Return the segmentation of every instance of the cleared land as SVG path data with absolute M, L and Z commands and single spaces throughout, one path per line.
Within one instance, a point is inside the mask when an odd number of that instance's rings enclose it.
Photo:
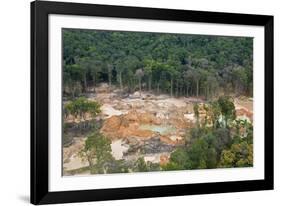
M 194 127 L 196 121 L 193 109 L 195 103 L 199 105 L 200 119 L 203 120 L 206 115 L 202 107 L 203 103 L 207 103 L 203 99 L 191 97 L 181 97 L 177 98 L 166 95 L 157 95 L 147 92 L 137 92 L 123 96 L 121 91 L 102 83 L 98 88 L 95 89 L 95 93 L 89 93 L 87 99 L 91 101 L 95 101 L 101 103 L 101 113 L 97 116 L 97 121 L 102 122 L 100 132 L 111 140 L 111 144 L 112 156 L 117 160 L 135 161 L 140 157 L 144 157 L 145 162 L 164 164 L 168 163 L 171 152 L 185 144 L 185 135 L 188 129 Z M 63 166 L 65 175 L 85 175 L 90 174 L 88 162 L 80 156 L 80 152 L 84 146 L 86 138 L 85 134 L 78 132 L 75 133 L 75 127 L 68 131 L 71 140 L 63 147 Z M 233 99 L 236 110 L 237 118 L 246 119 L 252 122 L 252 115 L 253 103 L 251 98 L 243 97 Z M 70 116 L 66 121 L 79 123 L 78 120 Z

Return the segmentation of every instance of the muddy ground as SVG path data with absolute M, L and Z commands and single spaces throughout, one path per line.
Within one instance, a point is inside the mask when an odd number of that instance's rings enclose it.
M 97 101 L 102 105 L 101 109 L 101 113 L 98 118 L 103 122 L 100 131 L 111 140 L 112 155 L 117 159 L 134 160 L 141 156 L 147 161 L 155 163 L 165 163 L 169 158 L 169 154 L 176 148 L 180 146 L 184 143 L 184 136 L 187 130 L 193 127 L 195 123 L 193 109 L 194 103 L 206 103 L 203 99 L 191 97 L 181 97 L 177 98 L 166 95 L 157 95 L 147 92 L 136 92 L 132 94 L 124 94 L 119 89 L 109 88 L 107 84 L 102 84 L 95 89 L 96 93 L 91 93 L 87 95 L 88 100 Z M 83 148 L 86 136 L 78 136 L 74 133 L 73 137 L 69 143 L 63 147 L 63 162 L 64 174 L 69 174 L 69 171 L 78 171 L 77 174 L 90 174 L 87 170 L 79 170 L 79 169 L 88 167 L 88 163 L 82 160 L 78 153 Z M 253 102 L 251 98 L 243 97 L 233 99 L 238 116 L 252 121 Z M 73 121 L 70 116 L 69 122 Z

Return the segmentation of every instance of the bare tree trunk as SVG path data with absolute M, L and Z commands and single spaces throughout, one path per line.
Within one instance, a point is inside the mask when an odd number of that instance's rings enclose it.
M 196 85 L 196 95 L 198 98 L 199 94 L 199 80 L 197 80 Z
M 173 80 L 172 77 L 170 81 L 172 82 L 170 82 L 171 86 L 171 89 L 170 94 L 172 98 L 173 94 Z
M 176 98 L 178 96 L 179 92 L 179 86 L 178 88 L 179 83 L 177 79 L 176 84 Z
M 159 81 L 157 84 L 157 94 L 161 93 L 160 92 L 159 90 L 160 90 L 159 86 L 160 87 Z
M 183 94 L 183 85 L 181 86 L 179 86 L 179 96 L 182 96 Z
M 91 84 L 93 88 L 93 92 L 95 93 L 96 79 L 96 77 L 97 75 L 95 71 L 92 76 L 92 84 Z
M 141 94 L 141 77 L 139 77 L 139 86 L 140 96 Z
M 119 77 L 119 81 L 121 90 L 123 91 L 122 77 L 122 72 L 120 72 Z
M 149 87 L 149 92 L 151 92 L 151 88 L 152 78 L 150 74 L 149 81 L 149 85 L 148 83 Z
M 109 85 L 111 88 L 112 79 L 111 81 L 112 73 L 111 75 L 112 69 L 110 65 L 108 65 L 108 77 Z
M 84 86 L 84 90 L 86 94 L 87 92 L 87 82 L 86 75 L 84 75 L 84 81 L 83 79 Z
M 72 84 L 69 89 L 71 93 L 72 99 L 74 99 L 75 95 L 75 85 L 73 81 Z
M 93 170 L 94 166 L 92 161 L 90 157 L 87 157 L 88 162 L 89 164 L 90 172 Z

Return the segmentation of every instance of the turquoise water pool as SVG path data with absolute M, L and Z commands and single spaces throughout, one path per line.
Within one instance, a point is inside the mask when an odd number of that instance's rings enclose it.
M 176 128 L 172 126 L 168 125 L 155 125 L 143 124 L 138 127 L 142 130 L 149 130 L 151 131 L 161 133 L 159 134 L 163 135 L 175 132 L 176 130 Z

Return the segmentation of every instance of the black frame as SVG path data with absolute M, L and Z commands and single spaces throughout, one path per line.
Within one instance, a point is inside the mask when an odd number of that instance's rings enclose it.
M 31 203 L 36 204 L 64 203 L 71 202 L 91 201 L 123 199 L 185 195 L 219 193 L 273 189 L 274 182 L 273 173 L 273 113 L 273 16 L 241 14 L 210 12 L 178 10 L 164 9 L 101 5 L 55 2 L 35 1 L 31 3 L 31 184 Z M 265 158 L 265 180 L 259 180 L 235 181 L 228 182 L 206 183 L 173 185 L 140 187 L 126 188 L 104 189 L 51 192 L 48 191 L 48 90 L 48 14 L 82 15 L 85 16 L 95 16 L 127 18 L 198 22 L 264 26 L 265 28 L 265 63 L 264 67 L 265 71 L 265 118 L 264 122 L 265 126 L 265 146 L 264 150 Z

